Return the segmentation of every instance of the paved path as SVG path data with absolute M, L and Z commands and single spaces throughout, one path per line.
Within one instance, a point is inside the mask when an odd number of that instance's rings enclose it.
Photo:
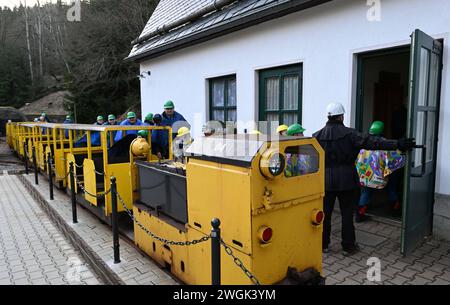
M 178 283 L 173 278 L 149 257 L 138 250 L 130 243 L 120 237 L 120 263 L 114 265 L 112 234 L 111 227 L 103 223 L 89 211 L 77 205 L 78 223 L 72 225 L 72 211 L 70 197 L 64 193 L 55 189 L 54 200 L 49 200 L 48 184 L 46 179 L 41 176 L 39 185 L 34 185 L 34 175 L 22 175 L 24 181 L 35 196 L 39 196 L 52 215 L 52 219 L 57 219 L 66 231 L 71 231 L 70 236 L 74 238 L 76 244 L 82 245 L 83 251 L 95 260 L 96 267 L 113 280 L 114 283 L 132 285 L 140 284 L 145 285 L 173 285 Z
M 341 237 L 339 212 L 335 211 L 333 218 L 331 253 L 324 255 L 324 273 L 327 278 L 326 284 L 353 284 L 357 285 L 366 284 L 403 285 L 420 285 L 424 284 L 445 285 L 450 285 L 450 243 L 432 238 L 426 241 L 406 258 L 400 254 L 400 237 L 401 229 L 399 224 L 384 223 L 371 220 L 360 224 L 356 224 L 357 240 L 363 251 L 350 257 L 343 257 L 340 245 Z M 372 257 L 378 258 L 381 266 L 380 281 L 376 282 L 368 281 L 367 276 L 369 269 L 368 261 Z
M 5 175 L 0 177 L 0 284 L 71 284 L 80 285 L 101 284 L 101 280 L 95 276 L 80 255 L 52 223 L 48 217 L 30 195 L 16 176 Z
M 4 137 L 0 137 L 0 175 L 2 175 L 8 172 L 15 172 L 22 171 L 24 170 L 24 166 L 16 156 L 14 155 L 9 147 L 6 142 L 6 138 Z

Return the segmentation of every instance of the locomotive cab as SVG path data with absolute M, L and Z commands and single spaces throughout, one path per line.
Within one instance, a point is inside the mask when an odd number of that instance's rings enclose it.
M 302 137 L 277 137 L 272 139 L 258 135 L 232 135 L 234 136 L 196 138 L 187 152 L 187 163 L 185 169 L 172 165 L 151 164 L 144 161 L 136 162 L 138 175 L 140 199 L 134 203 L 134 215 L 148 230 L 165 239 L 175 241 L 187 241 L 201 238 L 210 234 L 212 218 L 219 218 L 221 222 L 221 233 L 223 241 L 248 270 L 263 284 L 292 283 L 299 282 L 322 283 L 322 234 L 324 183 L 324 153 L 316 139 Z M 167 245 L 149 235 L 139 226 L 135 224 L 135 241 L 137 245 L 161 264 L 169 268 L 179 279 L 189 284 L 211 284 L 210 242 L 204 242 L 189 246 Z M 234 262 L 233 258 L 228 255 L 225 247 L 221 247 L 221 283 L 226 284 L 252 284 L 251 280 Z

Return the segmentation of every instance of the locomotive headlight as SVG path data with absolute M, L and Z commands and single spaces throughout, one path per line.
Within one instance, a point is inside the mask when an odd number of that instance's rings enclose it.
M 260 163 L 260 168 L 263 175 L 268 178 L 271 179 L 283 173 L 285 166 L 285 159 L 283 155 L 274 150 L 267 150 L 262 156 Z

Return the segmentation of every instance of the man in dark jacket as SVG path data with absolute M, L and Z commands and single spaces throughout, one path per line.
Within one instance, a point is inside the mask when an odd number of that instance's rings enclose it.
M 415 144 L 413 139 L 388 140 L 380 137 L 366 136 L 362 135 L 352 128 L 345 127 L 343 123 L 345 110 L 342 104 L 338 103 L 331 103 L 327 108 L 328 122 L 324 128 L 313 134 L 325 151 L 325 186 L 324 209 L 325 216 L 324 223 L 322 244 L 324 253 L 329 252 L 330 237 L 331 229 L 331 218 L 336 198 L 339 200 L 342 219 L 342 240 L 341 244 L 344 251 L 344 255 L 350 255 L 359 251 L 359 247 L 355 242 L 355 231 L 353 221 L 353 215 L 356 209 L 358 197 L 359 182 L 355 165 L 355 161 L 359 152 L 362 149 L 375 150 L 394 150 L 399 149 L 403 151 L 412 149 Z

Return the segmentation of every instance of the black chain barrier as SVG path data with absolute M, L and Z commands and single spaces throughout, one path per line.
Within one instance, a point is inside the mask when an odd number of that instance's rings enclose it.
M 232 257 L 234 262 L 244 273 L 255 285 L 260 285 L 260 283 L 254 274 L 253 274 L 247 269 L 239 258 L 234 255 L 232 250 L 230 246 L 228 246 L 221 238 L 221 243 L 224 248 L 225 248 L 225 252 L 230 256 Z
M 208 241 L 212 236 L 205 236 L 197 240 L 182 242 L 171 241 L 158 236 L 152 232 L 148 230 L 145 226 L 136 219 L 131 211 L 127 208 L 125 203 L 120 194 L 116 191 L 117 198 L 118 198 L 123 208 L 133 221 L 143 230 L 150 236 L 155 239 L 165 244 L 170 245 L 187 246 L 194 245 L 199 243 Z M 225 248 L 225 252 L 232 257 L 234 262 L 255 285 L 260 285 L 260 283 L 254 274 L 253 274 L 247 269 L 239 258 L 234 255 L 232 250 L 230 246 L 228 246 L 221 238 L 221 245 Z
M 93 194 L 86 190 L 84 186 L 76 179 L 75 180 L 78 186 L 81 190 L 83 192 L 89 196 L 99 199 L 104 197 L 110 193 L 111 191 L 111 189 L 108 190 L 97 194 Z
M 52 167 L 55 177 L 59 180 L 65 180 L 70 175 L 70 171 L 64 176 L 63 177 L 58 175 L 56 169 L 55 165 L 53 164 L 52 163 Z
M 140 222 L 136 219 L 131 211 L 127 208 L 125 203 L 120 194 L 116 191 L 117 198 L 119 198 L 119 200 L 122 206 L 126 212 L 135 223 L 150 236 L 155 239 L 167 245 L 187 246 L 194 245 L 198 244 L 199 243 L 207 241 L 210 239 L 210 236 L 205 236 L 197 240 L 188 241 L 184 242 L 178 241 L 171 241 L 158 236 L 154 233 L 150 231 Z

